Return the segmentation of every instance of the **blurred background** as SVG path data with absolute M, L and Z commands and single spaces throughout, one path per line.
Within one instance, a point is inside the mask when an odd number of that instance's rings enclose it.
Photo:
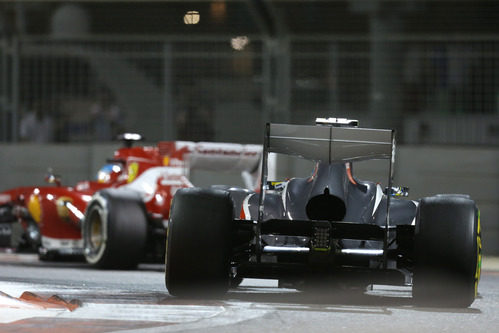
M 446 192 L 471 194 L 482 210 L 485 252 L 499 254 L 499 2 L 475 0 L 307 0 L 242 0 L 166 1 L 1 1 L 0 9 L 0 190 L 40 182 L 49 165 L 63 174 L 67 183 L 90 177 L 119 144 L 112 142 L 118 132 L 129 131 L 141 133 L 152 143 L 163 140 L 222 141 L 245 143 L 262 143 L 265 122 L 312 124 L 316 117 L 345 117 L 359 119 L 361 127 L 396 128 L 399 147 L 395 177 L 402 185 L 410 186 L 414 197 Z M 365 172 L 376 174 L 375 169 L 365 168 Z
M 123 130 L 142 132 L 149 140 L 176 139 L 260 142 L 262 125 L 267 121 L 313 123 L 316 116 L 336 115 L 359 119 L 362 126 L 380 126 L 397 128 L 399 143 L 417 143 L 499 145 L 499 1 L 350 0 L 342 1 L 229 0 L 185 1 L 111 1 L 55 2 L 3 1 L 0 5 L 0 28 L 2 33 L 0 55 L 1 142 L 14 142 L 38 139 L 55 142 L 82 142 L 111 140 L 116 132 Z M 41 119 L 50 119 L 52 133 L 33 139 L 24 127 L 31 112 Z M 105 115 L 110 124 L 109 129 L 99 127 L 94 123 Z

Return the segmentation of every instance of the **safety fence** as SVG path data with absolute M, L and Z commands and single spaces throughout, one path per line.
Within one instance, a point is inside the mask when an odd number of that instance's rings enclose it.
M 362 126 L 392 127 L 397 129 L 399 140 L 407 143 L 474 144 L 499 145 L 499 36 L 387 36 L 382 40 L 351 36 L 330 36 L 271 38 L 256 36 L 243 36 L 236 38 L 217 36 L 198 37 L 170 36 L 151 38 L 121 35 L 64 40 L 48 37 L 26 37 L 0 41 L 0 142 L 30 141 L 41 142 L 99 142 L 112 140 L 117 133 L 124 131 L 140 132 L 151 141 L 171 139 L 261 142 L 264 123 L 268 121 L 299 123 L 312 123 L 317 116 L 341 116 L 359 119 Z

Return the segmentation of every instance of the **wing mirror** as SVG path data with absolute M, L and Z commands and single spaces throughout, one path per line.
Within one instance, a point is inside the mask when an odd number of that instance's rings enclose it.
M 56 184 L 56 186 L 60 187 L 61 185 L 61 176 L 59 175 L 54 174 L 52 169 L 48 169 L 48 172 L 46 176 L 45 177 L 45 181 L 50 184 Z
M 389 195 L 392 197 L 407 197 L 409 194 L 409 188 L 407 187 L 401 187 L 396 186 L 389 188 L 385 188 L 384 193 L 384 194 Z

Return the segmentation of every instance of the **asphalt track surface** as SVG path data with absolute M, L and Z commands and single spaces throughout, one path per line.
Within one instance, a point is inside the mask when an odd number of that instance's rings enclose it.
M 332 295 L 328 293 L 305 294 L 292 289 L 278 289 L 276 281 L 245 279 L 238 289 L 229 292 L 225 298 L 217 300 L 189 299 L 178 299 L 170 296 L 164 286 L 163 265 L 141 265 L 137 271 L 103 271 L 95 270 L 81 263 L 53 263 L 39 262 L 34 255 L 0 254 L 0 332 L 170 332 L 311 332 L 499 332 L 499 258 L 485 258 L 483 275 L 479 287 L 479 296 L 469 308 L 463 309 L 418 307 L 412 302 L 410 288 L 400 287 L 378 286 L 362 295 Z

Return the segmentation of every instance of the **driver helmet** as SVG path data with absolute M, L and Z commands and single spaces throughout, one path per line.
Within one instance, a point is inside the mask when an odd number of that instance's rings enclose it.
M 100 183 L 112 183 L 117 181 L 119 176 L 122 172 L 122 168 L 120 165 L 116 164 L 106 164 L 98 171 L 97 176 L 97 181 Z

